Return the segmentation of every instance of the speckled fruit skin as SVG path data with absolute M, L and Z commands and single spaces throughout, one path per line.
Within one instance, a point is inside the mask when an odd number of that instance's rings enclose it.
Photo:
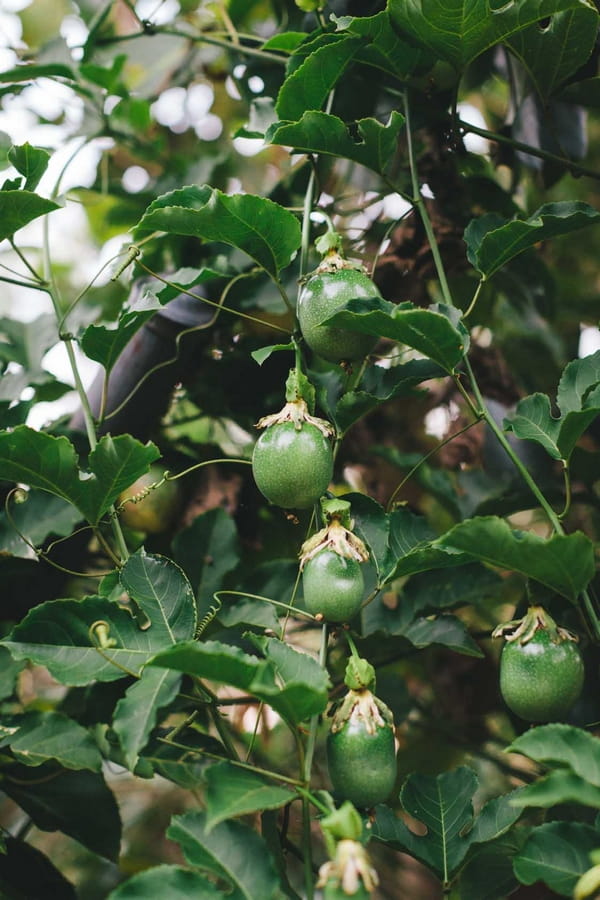
M 364 579 L 361 566 L 356 560 L 345 557 L 331 550 L 323 549 L 306 563 L 303 569 L 303 590 L 306 609 L 314 615 L 321 614 L 326 621 L 339 623 L 349 621 L 358 613 L 364 597 Z
M 329 774 L 335 792 L 358 807 L 368 809 L 386 800 L 394 787 L 396 776 L 396 766 L 394 736 L 393 729 L 387 725 L 378 727 L 374 734 L 368 733 L 363 722 L 348 721 L 338 732 L 330 732 L 327 739 L 327 757 Z
M 519 717 L 530 722 L 546 722 L 564 718 L 578 698 L 582 688 L 584 676 L 584 667 L 580 652 L 575 642 L 568 640 L 557 643 L 552 642 L 547 631 L 539 629 L 527 643 L 521 645 L 517 641 L 504 643 L 500 664 L 500 689 L 506 705 Z
M 350 897 L 354 900 L 368 900 L 371 895 L 362 884 L 360 884 L 357 891 L 350 895 L 345 892 L 340 884 L 327 884 L 323 889 L 323 900 L 346 900 Z
M 309 278 L 301 291 L 298 302 L 298 317 L 301 331 L 306 342 L 315 353 L 330 362 L 358 361 L 372 351 L 377 341 L 375 337 L 337 327 L 319 324 L 352 299 L 368 299 L 381 297 L 379 290 L 369 277 L 359 270 L 351 268 L 329 273 L 325 272 L 316 274 Z
M 121 521 L 130 528 L 150 534 L 158 534 L 168 530 L 173 524 L 180 507 L 180 497 L 178 484 L 173 481 L 168 481 L 152 491 L 138 503 L 126 503 L 120 514 Z M 136 480 L 130 487 L 119 496 L 119 502 L 123 502 L 126 498 L 134 496 L 152 484 L 158 482 L 163 478 L 164 467 L 160 465 L 155 465 L 150 467 L 149 471 Z
M 272 503 L 283 508 L 309 508 L 320 498 L 327 489 L 333 475 L 333 457 L 330 442 L 315 425 L 305 422 L 299 431 L 290 421 L 270 426 L 263 431 L 255 445 L 252 462 L 254 478 L 261 493 Z

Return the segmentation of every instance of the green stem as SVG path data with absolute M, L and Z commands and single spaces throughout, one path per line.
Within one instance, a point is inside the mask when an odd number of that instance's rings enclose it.
M 345 636 L 347 641 L 350 648 L 351 653 L 354 658 L 358 660 L 361 658 L 358 652 L 354 641 L 349 632 L 345 632 Z
M 454 306 L 435 234 L 420 187 L 414 152 L 409 96 L 407 89 L 404 94 L 404 107 L 409 164 L 413 195 L 412 202 L 418 209 L 429 243 L 445 303 L 450 306 Z
M 572 493 L 570 476 L 569 463 L 567 460 L 563 460 L 563 475 L 565 490 L 565 501 L 563 509 L 559 515 L 559 519 L 564 519 L 570 509 L 572 498 Z
M 472 299 L 466 311 L 463 313 L 462 318 L 465 319 L 470 315 L 475 307 L 484 283 L 485 283 L 486 279 L 485 275 L 482 275 L 475 291 Z
M 312 843 L 309 802 L 307 797 L 303 797 L 303 830 L 305 886 L 307 900 L 311 900 L 314 896 L 313 886 Z M 319 720 L 319 714 L 311 717 L 305 753 L 303 771 L 303 782 L 307 790 L 309 789 Z M 324 670 L 326 667 L 326 663 L 328 639 L 327 624 L 323 624 L 321 631 L 321 640 L 319 656 L 319 663 Z
M 542 159 L 557 163 L 566 167 L 572 175 L 584 175 L 596 179 L 600 179 L 600 172 L 582 166 L 570 160 L 548 151 L 543 150 L 515 140 L 509 136 L 490 131 L 476 126 L 459 119 L 459 124 L 463 133 L 473 133 L 488 139 L 494 142 L 506 144 L 517 150 Z

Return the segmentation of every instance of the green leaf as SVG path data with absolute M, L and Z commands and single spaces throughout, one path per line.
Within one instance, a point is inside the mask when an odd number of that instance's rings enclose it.
M 469 561 L 466 554 L 451 555 L 439 548 L 436 536 L 424 517 L 417 516 L 406 508 L 399 508 L 389 515 L 390 528 L 388 552 L 384 572 L 383 583 L 388 583 L 399 577 L 437 569 L 459 566 Z
M 0 646 L 0 701 L 12 696 L 15 691 L 16 680 L 18 675 L 24 667 L 24 661 L 13 659 L 7 648 Z
M 331 14 L 331 19 L 336 23 L 337 31 L 359 36 L 365 39 L 366 45 L 359 50 L 356 59 L 404 81 L 415 70 L 423 55 L 423 50 L 401 40 L 393 27 L 387 9 L 371 17 L 336 17 Z
M 327 704 L 328 679 L 326 673 L 319 667 L 319 677 L 315 672 L 316 661 L 304 654 L 300 654 L 283 644 L 280 654 L 267 645 L 266 649 L 271 655 L 271 659 L 263 659 L 247 654 L 235 647 L 215 641 L 207 641 L 202 643 L 194 642 L 181 643 L 168 650 L 157 654 L 149 664 L 177 670 L 201 678 L 205 678 L 245 690 L 267 703 L 276 711 L 293 723 L 297 723 L 323 711 Z M 290 677 L 289 684 L 281 684 L 280 677 Z
M 89 324 L 82 335 L 81 346 L 86 355 L 91 359 L 100 363 L 109 374 L 121 353 L 133 336 L 155 313 L 161 306 L 160 302 L 152 292 L 146 291 L 134 308 L 121 312 L 116 327 L 110 328 L 103 325 Z
M 351 300 L 343 310 L 336 313 L 320 324 L 335 325 L 351 330 L 386 338 L 402 343 L 416 350 L 440 365 L 448 373 L 452 373 L 468 347 L 468 334 L 453 324 L 447 315 L 434 309 L 421 309 L 408 302 L 397 305 L 386 301 L 380 301 L 375 309 L 372 301 Z
M 154 444 L 143 445 L 129 435 L 104 436 L 89 456 L 88 464 L 92 474 L 79 470 L 75 448 L 65 436 L 55 437 L 22 425 L 9 432 L 0 432 L 0 467 L 5 478 L 47 491 L 73 504 L 91 523 L 96 523 L 122 491 L 148 470 L 149 464 L 161 456 Z
M 239 543 L 235 522 L 222 507 L 217 507 L 197 517 L 192 524 L 177 534 L 173 542 L 174 559 L 184 570 L 194 589 L 200 614 L 205 615 L 213 602 L 213 594 L 223 587 L 223 578 L 236 567 L 239 561 Z
M 181 677 L 178 673 L 157 669 L 144 669 L 139 680 L 129 687 L 116 706 L 112 723 L 112 727 L 118 737 L 123 753 L 124 762 L 131 771 L 135 770 L 141 750 L 146 746 L 150 735 L 157 722 L 159 712 L 170 704 L 176 697 L 180 687 Z
M 507 748 L 507 752 L 519 753 L 547 766 L 566 766 L 574 773 L 600 789 L 600 739 L 581 729 L 561 723 L 553 723 L 532 728 L 521 735 Z
M 72 884 L 66 880 L 45 855 L 26 841 L 16 839 L 6 834 L 4 848 L 0 850 L 0 895 L 7 900 L 19 900 L 24 897 L 42 897 L 54 900 L 77 900 L 77 894 Z
M 178 866 L 165 864 L 148 869 L 135 875 L 126 881 L 108 895 L 108 900 L 156 900 L 159 896 L 169 900 L 222 900 L 223 894 L 217 887 L 197 872 Z
M 37 827 L 46 831 L 60 831 L 74 838 L 90 850 L 116 862 L 118 857 L 121 831 L 121 825 L 118 808 L 114 797 L 100 774 L 83 771 L 72 771 L 60 768 L 53 763 L 48 763 L 35 770 L 18 764 L 11 766 L 2 781 L 2 790 L 29 815 Z
M 513 431 L 520 439 L 532 440 L 542 445 L 548 454 L 554 459 L 558 460 L 562 458 L 561 451 L 558 446 L 558 441 L 560 430 L 560 422 L 552 417 L 550 407 L 550 400 L 546 394 L 537 393 L 522 399 L 518 404 L 514 413 L 505 423 L 505 429 Z
M 588 356 L 571 361 L 564 369 L 559 383 L 557 394 L 557 403 L 563 415 L 572 412 L 577 412 L 587 407 L 590 397 L 590 390 L 600 384 L 600 351 Z
M 228 195 L 206 185 L 185 187 L 161 196 L 149 206 L 137 227 L 138 231 L 163 231 L 176 234 L 190 235 L 210 241 L 220 241 L 242 250 L 273 276 L 290 263 L 301 243 L 300 226 L 296 217 L 280 205 L 265 198 L 249 194 Z
M 543 19 L 564 11 L 590 6 L 582 0 L 524 0 L 508 4 L 495 3 L 491 6 L 483 0 L 406 0 L 389 0 L 388 7 L 393 25 L 403 34 L 433 51 L 435 58 L 447 60 L 461 73 L 470 62 L 486 50 L 504 41 L 510 36 Z
M 0 746 L 10 746 L 12 752 L 17 760 L 27 766 L 38 766 L 50 760 L 54 760 L 67 769 L 88 769 L 94 772 L 101 772 L 102 759 L 99 749 L 87 729 L 63 714 L 52 711 L 28 711 L 23 714 L 4 718 L 0 724 Z
M 388 400 L 398 396 L 409 395 L 414 392 L 414 386 L 433 378 L 443 377 L 446 373 L 438 365 L 427 360 L 412 360 L 407 363 L 395 366 L 390 369 L 385 369 L 380 366 L 370 366 L 361 380 L 361 389 L 341 394 L 331 415 L 340 431 L 345 432 L 359 419 Z
M 533 830 L 522 849 L 514 858 L 513 863 L 515 873 L 522 884 L 529 885 L 539 881 L 544 882 L 549 888 L 562 896 L 570 897 L 576 882 L 582 874 L 590 868 L 590 852 L 598 847 L 600 840 L 600 833 L 587 825 L 574 822 L 553 822 L 540 825 Z
M 205 792 L 206 814 L 205 827 L 207 832 L 211 831 L 215 826 L 226 819 L 270 809 L 277 809 L 291 802 L 297 796 L 288 789 L 273 784 L 264 778 L 251 771 L 243 769 L 225 761 L 210 767 L 206 773 L 206 785 Z
M 594 575 L 595 569 L 592 544 L 581 531 L 570 535 L 556 535 L 546 540 L 534 534 L 511 529 L 504 520 L 491 516 L 472 518 L 456 525 L 436 541 L 433 546 L 450 554 L 462 554 L 462 559 L 469 558 L 493 565 L 499 568 L 515 571 L 536 580 L 565 597 L 574 601 Z
M 365 42 L 360 37 L 329 35 L 329 42 L 324 43 L 306 57 L 299 67 L 287 76 L 279 92 L 275 108 L 281 121 L 298 121 L 306 110 L 320 109 L 347 66 Z
M 32 609 L 21 623 L 17 625 L 2 643 L 17 660 L 28 659 L 47 668 L 59 682 L 69 685 L 85 685 L 94 680 L 113 681 L 130 672 L 138 675 L 145 662 L 159 650 L 171 643 L 166 637 L 166 631 L 151 627 L 142 632 L 130 613 L 113 602 L 99 597 L 85 597 L 82 601 L 66 600 L 48 601 Z M 109 639 L 116 641 L 116 646 L 103 649 L 101 655 L 91 636 L 90 629 L 97 622 L 107 622 Z
M 460 875 L 460 900 L 503 900 L 516 890 L 519 884 L 513 870 L 512 859 L 521 848 L 525 837 L 521 830 L 512 832 L 486 844 L 476 846 L 471 853 Z
M 568 84 L 558 95 L 558 99 L 567 103 L 575 104 L 594 109 L 600 108 L 600 77 L 595 76 Z
M 377 806 L 373 837 L 413 856 L 433 870 L 440 880 L 447 881 L 460 865 L 472 844 L 493 839 L 504 833 L 518 818 L 520 811 L 511 810 L 506 798 L 500 797 L 483 807 L 480 823 L 476 820 L 474 826 L 468 830 L 473 822 L 472 798 L 478 785 L 477 777 L 471 768 L 464 766 L 436 776 L 414 774 L 409 776 L 402 789 L 400 797 L 403 808 L 411 816 L 426 826 L 427 834 L 417 835 L 387 806 Z
M 284 351 L 294 351 L 294 343 L 287 343 L 285 344 L 277 344 L 266 346 L 251 352 L 252 357 L 258 365 L 262 366 L 265 361 L 275 352 Z
M 372 559 L 380 573 L 385 572 L 388 554 L 389 525 L 389 518 L 386 514 L 384 508 L 372 498 L 364 494 L 350 493 L 342 495 L 342 499 L 351 503 L 351 515 L 356 533 L 364 540 L 370 551 Z
M 508 221 L 494 213 L 487 214 L 477 219 L 472 220 L 465 230 L 464 239 L 467 245 L 467 256 L 472 265 L 487 278 L 504 266 L 507 262 L 539 242 L 580 229 L 587 226 L 597 224 L 600 219 L 600 213 L 587 203 L 579 202 L 562 201 L 544 204 L 527 220 L 515 219 Z
M 581 68 L 589 57 L 594 47 L 598 28 L 598 14 L 595 9 L 582 3 L 577 8 L 551 16 L 548 22 L 543 27 L 538 23 L 515 32 L 507 41 L 509 48 L 521 60 L 527 71 L 539 96 L 545 100 L 555 93 L 562 83 Z
M 0 548 L 3 553 L 24 558 L 30 558 L 34 555 L 31 548 L 19 535 L 23 534 L 33 546 L 41 546 L 49 535 L 61 537 L 71 534 L 75 526 L 81 519 L 81 513 L 71 504 L 60 498 L 32 488 L 16 502 L 9 503 L 10 519 L 4 511 L 0 513 Z
M 304 113 L 298 122 L 278 122 L 270 127 L 265 137 L 268 142 L 292 147 L 297 151 L 334 156 L 352 160 L 378 173 L 384 173 L 396 154 L 398 138 L 404 124 L 404 117 L 396 111 L 392 112 L 387 123 L 383 125 L 373 118 L 364 118 L 348 125 L 336 116 L 315 110 L 309 110 Z
M 144 750 L 141 759 L 146 762 L 150 763 L 156 773 L 187 790 L 194 790 L 205 783 L 205 772 L 214 763 L 213 756 L 223 757 L 227 754 L 221 743 L 211 736 L 195 729 L 187 728 L 178 734 L 177 742 L 187 749 L 164 742 L 161 738 L 167 735 L 168 731 L 162 734 L 157 730 Z
M 552 416 L 548 397 L 543 394 L 534 394 L 520 401 L 514 414 L 505 423 L 505 428 L 514 432 L 519 438 L 533 440 L 542 445 L 552 458 L 569 460 L 580 437 L 600 412 L 600 392 L 597 388 L 600 383 L 600 351 L 590 356 L 570 362 L 564 369 L 558 388 L 557 401 L 561 414 L 557 419 Z
M 201 812 L 189 812 L 173 818 L 167 833 L 168 837 L 180 844 L 185 857 L 189 863 L 222 879 L 231 886 L 226 896 L 233 900 L 281 900 L 282 894 L 274 862 L 264 840 L 253 830 L 247 826 L 235 821 L 222 822 L 209 832 L 206 827 L 206 815 Z
M 469 634 L 466 626 L 461 620 L 450 614 L 446 614 L 433 618 L 419 618 L 398 630 L 391 632 L 406 638 L 414 646 L 420 649 L 434 644 L 447 647 L 456 652 L 473 657 L 482 658 L 484 655 L 480 648 Z
M 124 589 L 150 620 L 150 630 L 154 632 L 154 639 L 164 646 L 193 638 L 196 627 L 196 607 L 191 586 L 183 571 L 171 560 L 162 556 L 148 554 L 143 547 L 131 556 L 120 571 L 120 580 Z
M 26 64 L 18 66 L 0 73 L 0 83 L 17 83 L 25 81 L 32 81 L 39 78 L 55 78 L 53 77 L 66 78 L 75 81 L 75 75 L 72 69 L 64 64 L 56 63 L 48 63 L 46 64 Z
M 560 804 L 575 803 L 600 809 L 600 788 L 591 784 L 585 779 L 569 771 L 559 770 L 551 772 L 525 787 L 515 802 L 520 808 L 531 807 L 550 808 Z
M 8 158 L 10 162 L 25 178 L 25 190 L 30 191 L 34 191 L 47 168 L 50 158 L 50 154 L 47 150 L 31 146 L 27 141 L 24 145 L 14 146 L 9 151 Z
M 12 236 L 21 228 L 30 222 L 39 217 L 60 208 L 60 205 L 27 190 L 2 190 L 0 194 L 0 241 Z

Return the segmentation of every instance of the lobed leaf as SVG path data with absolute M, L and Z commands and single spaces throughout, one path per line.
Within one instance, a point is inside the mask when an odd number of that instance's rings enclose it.
M 163 231 L 170 233 L 195 236 L 210 241 L 220 241 L 242 250 L 273 276 L 290 263 L 301 243 L 300 227 L 297 218 L 288 210 L 268 199 L 250 194 L 228 195 L 207 185 L 185 187 L 161 196 L 149 206 L 137 226 L 138 231 Z

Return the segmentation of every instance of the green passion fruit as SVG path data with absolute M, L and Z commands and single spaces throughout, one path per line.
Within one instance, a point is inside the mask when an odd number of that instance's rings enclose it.
M 310 559 L 303 567 L 303 590 L 306 609 L 314 615 L 320 615 L 327 621 L 336 623 L 349 621 L 359 612 L 364 596 L 364 578 L 360 563 L 355 559 L 343 556 L 333 550 L 323 549 Z
M 503 648 L 500 663 L 500 690 L 506 705 L 519 717 L 530 722 L 546 722 L 562 719 L 568 714 L 581 692 L 584 678 L 584 666 L 579 648 L 573 640 L 557 638 L 544 628 L 539 628 L 529 639 L 522 643 L 518 640 L 506 642 Z
M 318 427 L 308 422 L 303 422 L 300 429 L 291 421 L 268 426 L 261 434 L 255 445 L 252 461 L 253 474 L 259 490 L 271 503 L 284 508 L 309 508 L 325 493 L 333 475 L 333 456 L 330 442 Z
M 320 324 L 353 299 L 364 299 L 381 298 L 379 290 L 367 274 L 357 268 L 342 268 L 335 271 L 318 271 L 308 278 L 299 295 L 297 313 L 301 331 L 308 346 L 317 354 L 330 362 L 355 361 L 362 359 L 372 351 L 377 341 L 376 337 L 338 327 Z
M 335 792 L 359 808 L 368 809 L 386 800 L 394 787 L 397 772 L 393 723 L 391 711 L 367 689 L 349 691 L 334 717 L 327 741 L 327 759 L 330 778 Z

